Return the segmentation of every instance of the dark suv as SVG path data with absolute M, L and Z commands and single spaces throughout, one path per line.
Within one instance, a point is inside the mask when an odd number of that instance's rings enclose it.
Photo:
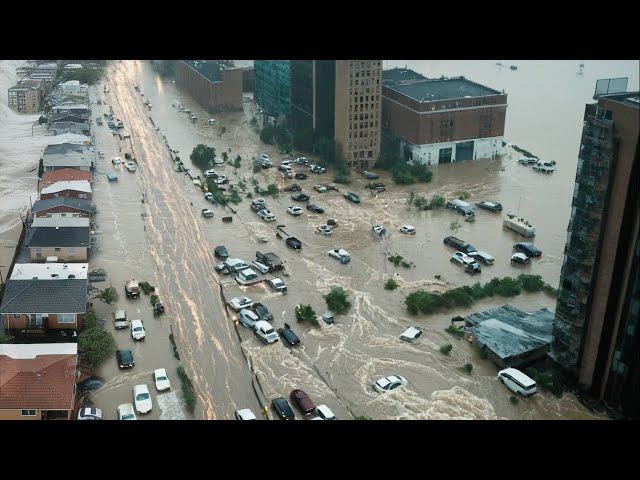
M 444 244 L 448 245 L 463 253 L 468 254 L 472 252 L 476 252 L 478 250 L 474 246 L 456 237 L 452 236 L 444 237 Z
M 119 368 L 129 368 L 134 366 L 134 362 L 133 355 L 131 350 L 116 350 L 116 356 Z
M 272 400 L 272 405 L 277 414 L 280 419 L 285 420 L 295 420 L 295 415 L 291 407 L 287 401 L 284 397 L 280 397 Z
M 520 242 L 522 243 L 515 244 L 513 248 L 518 251 L 523 253 L 529 257 L 536 257 L 541 256 L 542 252 L 541 250 L 534 246 L 534 244 L 530 242 Z

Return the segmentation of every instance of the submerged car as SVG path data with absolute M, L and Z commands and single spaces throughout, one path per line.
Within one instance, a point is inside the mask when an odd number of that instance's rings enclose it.
M 289 206 L 287 210 L 288 213 L 294 216 L 298 216 L 303 214 L 305 212 L 304 211 L 301 207 L 297 206 Z
M 101 420 L 104 418 L 102 409 L 98 408 L 94 406 L 87 406 L 83 407 L 78 411 L 77 420 Z
M 238 410 L 234 412 L 234 416 L 236 420 L 257 420 L 256 416 L 255 415 L 249 408 L 245 409 Z
M 129 368 L 134 366 L 134 359 L 131 350 L 116 350 L 116 356 L 119 368 Z
M 287 294 L 287 287 L 284 281 L 279 278 L 276 277 L 268 280 L 268 283 L 273 290 L 280 292 L 283 294 Z
M 315 213 L 324 213 L 324 209 L 318 205 L 314 203 L 311 203 L 307 205 L 306 209 L 312 211 Z
M 284 397 L 280 397 L 272 400 L 272 406 L 276 412 L 278 417 L 283 420 L 295 420 L 295 415 L 291 407 L 287 401 Z
M 472 274 L 477 272 L 481 272 L 481 268 L 479 264 L 472 258 L 463 252 L 457 251 L 450 258 L 451 262 L 456 263 L 463 266 L 467 272 Z
M 245 308 L 249 308 L 253 305 L 253 301 L 248 297 L 245 296 L 241 297 L 236 297 L 227 303 L 234 311 L 239 311 Z
M 260 320 L 255 323 L 254 328 L 254 334 L 262 341 L 267 344 L 275 343 L 278 342 L 278 336 L 274 329 L 268 322 Z
M 324 405 L 320 405 L 316 408 L 316 412 L 319 416 L 315 418 L 317 419 L 328 420 L 337 420 L 337 418 L 333 412 L 325 405 L 323 404 Z
M 122 404 L 117 407 L 118 420 L 137 420 L 137 419 L 133 405 L 130 403 L 125 403 L 127 404 Z
M 444 244 L 454 247 L 457 250 L 462 252 L 466 254 L 477 251 L 475 247 L 469 243 L 457 238 L 453 236 L 448 236 L 444 238 Z
M 300 344 L 300 340 L 298 336 L 290 329 L 289 325 L 285 323 L 285 328 L 280 328 L 276 331 L 284 341 L 286 343 L 290 346 L 294 346 Z
M 295 237 L 288 237 L 286 240 L 286 245 L 294 249 L 299 250 L 302 248 L 302 242 L 301 242 Z
M 503 208 L 501 204 L 497 202 L 487 201 L 484 201 L 476 203 L 477 206 L 483 209 L 495 212 L 500 212 Z
M 131 320 L 130 325 L 130 331 L 131 335 L 134 340 L 144 340 L 146 336 L 145 329 L 142 320 L 136 319 L 138 320 Z
M 294 176 L 295 179 L 298 179 L 303 180 L 308 178 L 307 174 L 301 173 L 296 173 Z
M 96 390 L 100 388 L 104 385 L 105 381 L 103 377 L 92 376 L 77 384 L 77 388 L 82 392 Z
M 511 258 L 511 264 L 517 263 L 522 264 L 529 264 L 530 262 L 530 258 L 523 253 L 519 252 L 514 254 L 513 254 Z
M 294 389 L 290 394 L 290 398 L 293 404 L 297 406 L 304 415 L 309 415 L 315 411 L 316 407 L 315 405 L 307 393 L 300 389 Z
M 422 334 L 423 332 L 421 328 L 412 326 L 408 328 L 400 335 L 400 339 L 402 339 L 409 342 L 413 342 L 417 340 Z
M 245 309 L 240 310 L 238 318 L 241 324 L 251 329 L 253 329 L 255 325 L 260 319 L 256 313 L 250 310 L 245 308 Z
M 522 242 L 514 245 L 513 248 L 518 251 L 525 254 L 529 257 L 537 257 L 541 256 L 542 252 L 541 250 L 534 246 L 534 244 L 530 242 Z
M 318 234 L 319 233 L 323 235 L 330 235 L 332 234 L 332 230 L 331 227 L 325 224 L 322 224 L 317 227 Z
M 249 268 L 241 270 L 235 278 L 236 282 L 240 285 L 248 286 L 256 284 L 262 281 L 256 272 Z
M 348 192 L 344 194 L 344 196 L 345 198 L 353 203 L 360 203 L 360 196 L 352 192 Z
M 402 233 L 411 235 L 416 234 L 416 230 L 413 226 L 409 225 L 404 225 L 400 228 L 400 232 Z
M 260 262 L 256 261 L 253 261 L 251 265 L 263 274 L 265 274 L 269 272 L 269 267 L 265 265 Z
M 284 190 L 285 191 L 299 192 L 303 189 L 297 184 L 292 184 L 290 185 L 285 187 Z
M 215 247 L 214 252 L 215 257 L 219 258 L 224 261 L 225 260 L 229 257 L 228 251 L 224 245 L 220 245 L 220 246 Z
M 214 217 L 214 212 L 210 210 L 205 208 L 206 209 L 202 209 L 201 214 L 202 212 L 202 216 L 206 218 L 210 218 Z
M 134 386 L 134 400 L 135 408 L 138 413 L 149 413 L 152 409 L 152 402 L 150 393 L 148 388 L 146 384 L 139 384 Z
M 478 251 L 476 252 L 470 252 L 469 251 L 468 256 L 477 260 L 481 261 L 487 265 L 493 265 L 495 260 L 494 257 L 486 252 L 482 251 Z
M 374 382 L 373 386 L 376 391 L 380 393 L 391 391 L 401 386 L 406 386 L 408 382 L 404 377 L 397 375 L 391 375 L 382 378 Z
M 307 201 L 311 198 L 306 194 L 301 192 L 299 192 L 291 195 L 291 198 L 296 201 L 300 201 L 302 202 Z
M 259 318 L 259 320 L 261 320 L 268 321 L 273 319 L 273 315 L 272 314 L 268 309 L 268 308 L 261 303 L 254 303 L 253 307 L 252 307 L 254 311 Z
M 154 370 L 154 382 L 157 390 L 162 391 L 171 389 L 170 381 L 167 376 L 166 369 L 162 368 Z
M 261 217 L 264 221 L 274 221 L 276 220 L 276 216 L 266 208 L 263 209 L 257 212 L 257 215 Z
M 328 251 L 328 255 L 333 257 L 337 259 L 343 264 L 349 263 L 351 259 L 350 255 L 349 254 L 346 250 L 342 249 L 334 249 Z

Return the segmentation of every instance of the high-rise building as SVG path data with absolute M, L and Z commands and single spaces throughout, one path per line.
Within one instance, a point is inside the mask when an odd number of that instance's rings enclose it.
M 291 88 L 291 81 L 290 60 L 255 60 L 254 65 L 255 84 L 254 93 L 256 99 L 264 113 L 277 119 L 281 115 L 288 117 L 290 112 Z
M 571 212 L 561 274 L 551 350 L 549 355 L 569 378 L 628 417 L 640 418 L 640 334 L 639 330 L 640 306 L 640 180 L 639 147 L 640 92 L 626 92 L 627 79 L 598 80 L 594 97 L 598 102 L 586 105 Z
M 291 128 L 296 133 L 312 129 L 319 136 L 335 140 L 340 154 L 349 167 L 361 169 L 371 168 L 378 158 L 380 150 L 381 108 L 382 96 L 382 60 L 291 60 Z

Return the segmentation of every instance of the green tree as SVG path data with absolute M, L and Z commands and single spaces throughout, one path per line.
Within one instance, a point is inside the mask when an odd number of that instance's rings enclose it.
M 430 202 L 429 205 L 432 208 L 441 207 L 445 205 L 445 199 L 444 197 L 439 195 L 435 195 Z
M 241 164 L 241 156 L 239 155 L 237 155 L 234 161 L 234 168 L 236 169 L 240 168 Z
M 293 142 L 294 147 L 299 150 L 310 151 L 313 149 L 314 143 L 314 132 L 312 128 L 308 128 L 296 133 Z
M 104 302 L 112 305 L 116 303 L 119 299 L 119 295 L 114 287 L 108 287 L 101 292 L 97 297 Z
M 302 304 L 295 307 L 295 312 L 296 318 L 298 322 L 305 321 L 309 322 L 315 326 L 319 326 L 319 323 L 317 319 L 317 315 L 313 308 L 309 305 L 302 305 Z
M 84 325 L 85 329 L 96 328 L 97 326 L 97 322 L 95 310 L 92 306 L 89 306 L 86 311 Z
M 194 164 L 198 167 L 202 169 L 210 168 L 212 166 L 216 156 L 215 148 L 202 144 L 198 144 L 193 150 L 190 156 L 190 158 Z
M 395 279 L 391 278 L 390 278 L 386 280 L 384 284 L 384 288 L 388 290 L 394 290 L 398 287 L 398 283 Z
M 342 287 L 338 286 L 331 287 L 330 293 L 325 296 L 325 300 L 329 309 L 333 312 L 337 314 L 341 314 L 346 312 L 350 308 L 351 304 L 347 299 L 347 293 Z
M 110 332 L 96 328 L 91 328 L 82 332 L 78 337 L 78 350 L 83 353 L 88 361 L 92 366 L 96 366 L 113 355 L 116 349 L 116 344 L 115 340 Z
M 421 164 L 413 164 L 408 169 L 412 175 L 417 181 L 427 183 L 431 181 L 433 176 L 433 173 L 427 165 Z
M 409 170 L 403 166 L 399 166 L 401 167 L 396 167 L 391 171 L 393 180 L 396 184 L 404 185 L 413 184 L 414 180 L 413 176 Z
M 229 157 L 228 156 L 227 152 L 225 150 L 222 154 L 222 159 L 225 163 L 227 162 Z
M 43 163 L 43 158 L 40 158 L 39 163 L 38 171 L 38 175 L 39 179 L 42 179 L 45 172 L 44 166 Z

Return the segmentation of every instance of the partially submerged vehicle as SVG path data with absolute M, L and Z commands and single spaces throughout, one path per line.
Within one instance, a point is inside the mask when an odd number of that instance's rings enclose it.
M 127 297 L 132 298 L 139 298 L 140 294 L 140 288 L 137 280 L 133 279 L 126 281 L 125 288 L 125 292 Z
M 535 228 L 530 222 L 526 220 L 522 217 L 518 217 L 510 212 L 503 222 L 503 228 L 512 230 L 526 237 L 530 237 L 535 236 Z

